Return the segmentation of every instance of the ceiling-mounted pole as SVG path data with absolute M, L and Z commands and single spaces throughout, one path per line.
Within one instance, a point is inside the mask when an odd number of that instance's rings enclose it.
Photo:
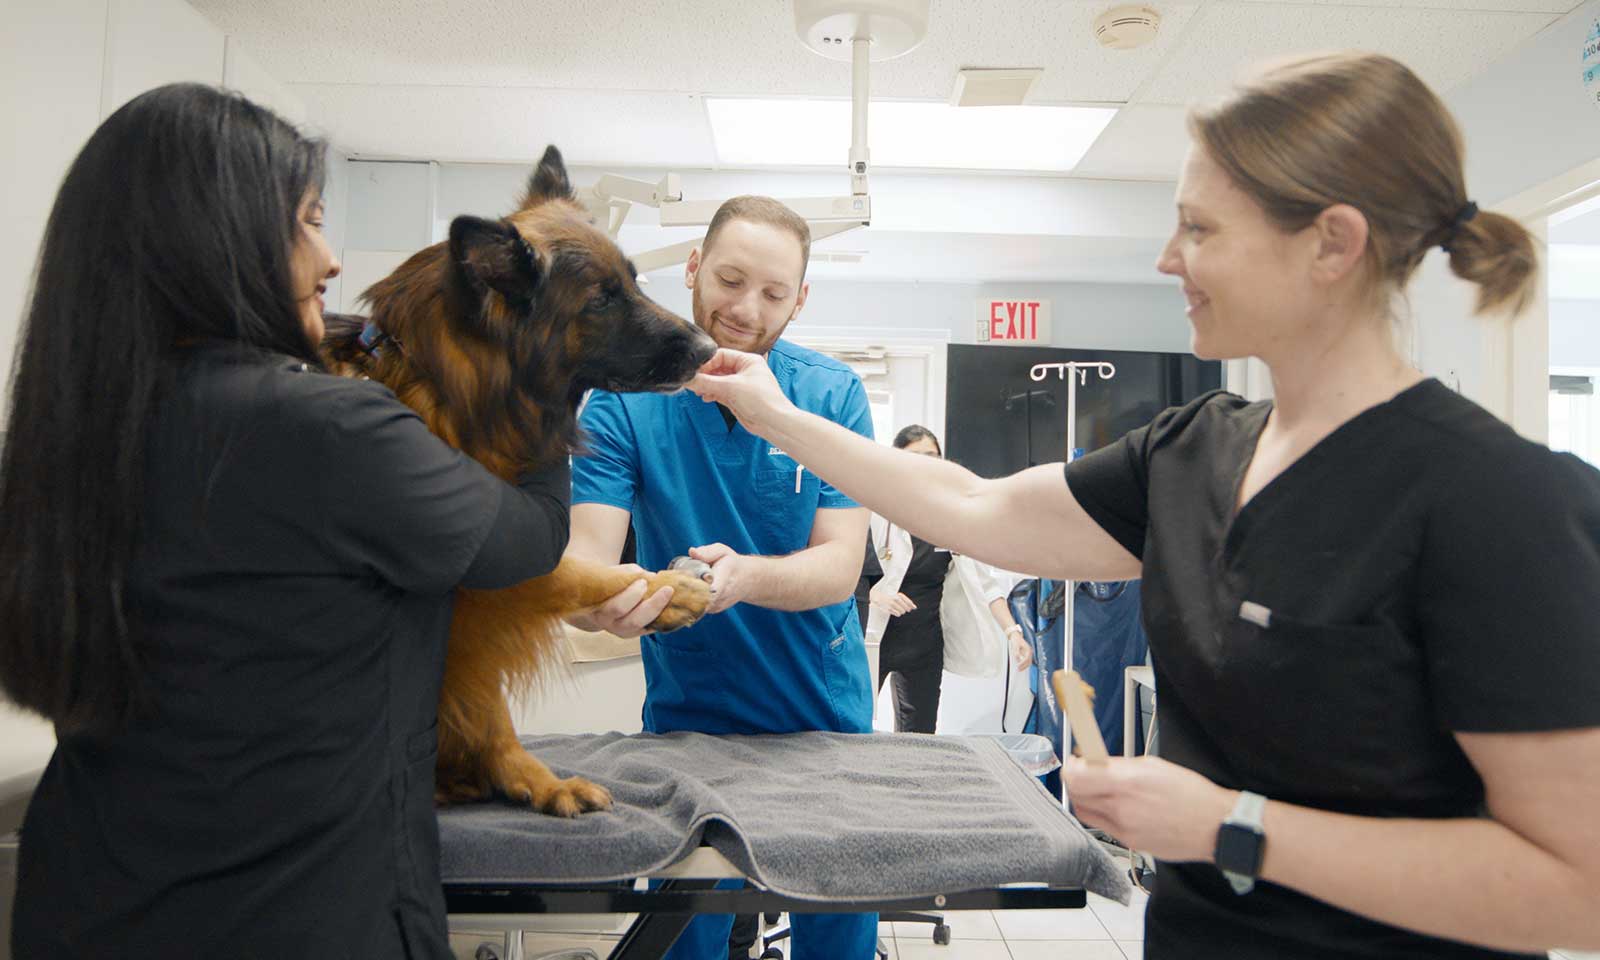
M 864 196 L 868 194 L 867 179 L 869 159 L 868 132 L 869 76 L 871 37 L 858 34 L 852 40 L 852 62 L 853 66 L 852 89 L 852 142 L 848 159 L 850 169 L 853 195 Z

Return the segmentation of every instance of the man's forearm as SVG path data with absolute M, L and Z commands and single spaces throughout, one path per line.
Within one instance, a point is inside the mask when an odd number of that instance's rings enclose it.
M 863 557 L 860 545 L 848 547 L 838 542 L 827 542 L 781 557 L 754 556 L 744 558 L 751 563 L 751 584 L 742 602 L 780 611 L 805 611 L 840 602 L 852 596 L 859 579 Z

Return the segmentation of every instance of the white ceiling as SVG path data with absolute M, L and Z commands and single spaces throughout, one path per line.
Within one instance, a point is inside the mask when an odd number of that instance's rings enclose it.
M 699 99 L 708 94 L 848 96 L 850 65 L 818 57 L 799 44 L 790 0 L 597 0 L 578 5 L 554 0 L 364 0 L 191 0 L 192 5 L 232 36 L 305 101 L 313 120 L 355 155 L 512 162 L 534 159 L 548 142 L 558 142 L 574 163 L 712 166 L 714 153 Z M 1394 54 L 1440 90 L 1458 84 L 1576 6 L 1576 0 L 1347 0 L 1340 2 L 1154 2 L 1164 18 L 1156 42 L 1135 51 L 1099 47 L 1092 35 L 1093 19 L 1112 4 L 1101 0 L 932 0 L 928 38 L 909 55 L 872 65 L 871 88 L 875 97 L 943 100 L 962 66 L 1043 67 L 1033 102 L 1130 104 L 1079 169 L 1097 176 L 1171 179 L 1183 140 L 1181 104 L 1221 91 L 1241 69 L 1264 58 L 1305 50 L 1356 47 Z
M 525 164 L 555 142 L 572 165 L 718 170 L 702 98 L 709 95 L 849 96 L 851 66 L 814 55 L 794 35 L 792 0 L 590 0 L 586 4 L 540 0 L 188 0 L 304 101 L 311 122 L 351 156 Z M 1031 103 L 1110 103 L 1123 108 L 1073 174 L 1079 178 L 1174 181 L 1187 143 L 1183 103 L 1223 91 L 1244 68 L 1263 59 L 1312 50 L 1361 47 L 1399 57 L 1441 92 L 1469 78 L 1578 5 L 1579 0 L 1212 0 L 1145 0 L 1163 15 L 1158 39 L 1143 49 L 1117 52 L 1097 45 L 1091 25 L 1111 0 L 933 0 L 926 42 L 902 58 L 873 64 L 869 81 L 874 98 L 945 100 L 961 67 L 1043 67 Z M 1097 268 L 1106 279 L 1135 273 L 1153 282 L 1151 239 L 1090 249 L 1071 237 L 1011 237 L 944 230 L 946 245 L 871 229 L 828 243 L 872 252 L 861 264 L 831 264 L 860 276 L 882 273 L 904 279 L 942 279 L 955 264 L 978 279 L 1001 279 L 1032 263 L 1030 279 L 1068 279 Z M 1040 265 L 1052 255 L 1067 255 L 1072 267 Z

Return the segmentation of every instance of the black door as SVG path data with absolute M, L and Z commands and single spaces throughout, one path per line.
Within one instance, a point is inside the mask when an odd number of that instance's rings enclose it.
M 1085 452 L 1109 444 L 1127 432 L 1150 421 L 1158 412 L 1221 386 L 1223 365 L 1184 353 L 963 345 L 948 347 L 945 448 L 949 457 L 984 477 L 1004 476 L 1036 464 L 1066 461 L 1068 384 L 1052 370 L 1042 382 L 1030 379 L 1030 367 L 1040 363 L 1110 361 L 1117 370 L 1109 381 L 1090 370 L 1087 381 L 1078 383 L 1076 445 Z

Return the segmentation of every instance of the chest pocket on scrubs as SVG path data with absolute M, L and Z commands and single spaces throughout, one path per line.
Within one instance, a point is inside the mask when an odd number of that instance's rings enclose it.
M 758 470 L 755 475 L 755 493 L 760 512 L 753 525 L 766 536 L 775 538 L 776 543 L 770 547 L 763 545 L 763 552 L 785 553 L 803 549 L 809 542 L 814 515 L 820 496 L 820 480 L 809 471 L 794 467 Z
M 1294 620 L 1272 612 L 1267 627 L 1240 618 L 1227 630 L 1219 675 L 1218 703 L 1230 714 L 1235 733 L 1252 743 L 1251 756 L 1240 767 L 1251 775 L 1281 782 L 1284 790 L 1333 803 L 1371 799 L 1373 790 L 1392 789 L 1395 777 L 1411 765 L 1418 754 L 1415 737 L 1435 729 L 1426 688 L 1426 671 L 1417 645 L 1391 625 L 1327 625 Z

